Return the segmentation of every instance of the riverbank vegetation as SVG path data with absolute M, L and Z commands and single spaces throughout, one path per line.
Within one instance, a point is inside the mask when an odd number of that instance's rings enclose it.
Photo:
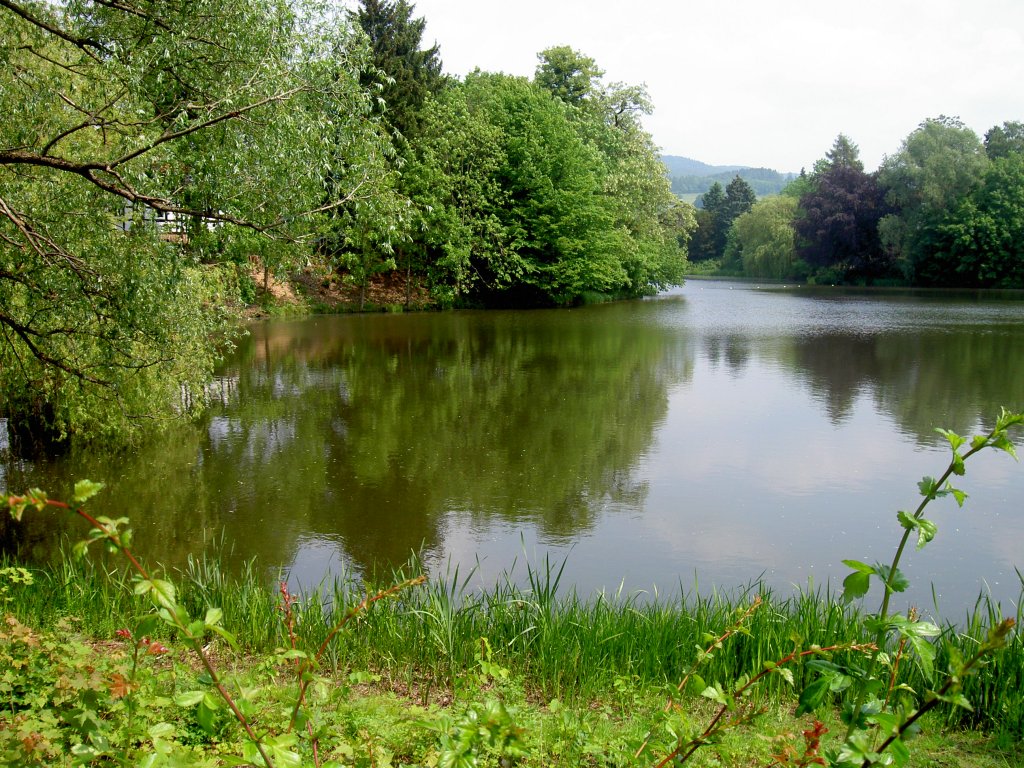
M 399 762 L 475 767 L 485 761 L 542 765 L 569 755 L 574 764 L 682 764 L 701 752 L 730 764 L 735 734 L 750 741 L 738 761 L 785 766 L 906 766 L 922 726 L 980 728 L 1017 747 L 1024 727 L 1024 648 L 1013 628 L 1019 616 L 1003 616 L 1000 606 L 981 598 L 961 624 L 925 620 L 918 608 L 896 609 L 897 596 L 910 585 L 900 567 L 913 538 L 924 549 L 940 531 L 928 511 L 936 498 L 951 497 L 962 507 L 967 495 L 954 483 L 974 455 L 990 449 L 1016 455 L 1012 438 L 1024 415 L 1003 410 L 990 432 L 969 439 L 942 429 L 952 456 L 939 478 L 922 478 L 916 509 L 897 513 L 901 533 L 890 564 L 849 561 L 841 596 L 809 591 L 778 599 L 755 584 L 734 597 L 681 592 L 678 598 L 603 593 L 590 600 L 558 593 L 562 569 L 546 561 L 528 568 L 521 586 L 509 573 L 491 589 L 473 593 L 457 571 L 429 583 L 415 565 L 386 579 L 382 587 L 342 578 L 299 600 L 282 581 L 275 597 L 252 567 L 239 580 L 225 576 L 216 559 L 194 560 L 177 577 L 153 571 L 133 554 L 128 520 L 96 516 L 85 507 L 103 486 L 86 480 L 77 482 L 69 503 L 35 490 L 5 500 L 15 520 L 48 509 L 63 510 L 89 523 L 89 533 L 61 563 L 35 573 L 16 563 L 3 564 L 0 597 L 9 611 L 0 639 L 7 670 L 0 679 L 6 697 L 0 731 L 5 759 L 42 765 L 70 752 L 76 765 L 142 761 L 148 766 L 185 764 L 342 765 L 384 760 L 372 747 L 381 732 L 407 731 Z M 415 708 L 415 719 L 381 715 L 375 697 L 372 732 L 364 712 L 361 730 L 345 718 L 366 699 L 367 684 Z M 764 733 L 753 724 L 793 701 L 796 722 Z M 881 606 L 872 614 L 852 606 L 869 594 L 873 583 L 882 589 Z M 77 558 L 98 544 L 117 560 L 83 565 Z M 597 741 L 581 740 L 594 733 L 595 711 L 604 718 Z M 190 656 L 165 663 L 174 646 Z
M 559 564 L 540 562 L 482 592 L 464 589 L 472 574 L 453 572 L 373 605 L 330 649 L 317 669 L 310 716 L 323 765 L 439 765 L 463 749 L 461 765 L 492 764 L 504 746 L 518 765 L 653 765 L 674 746 L 670 730 L 684 722 L 703 729 L 715 714 L 715 702 L 700 695 L 709 684 L 736 680 L 791 652 L 795 643 L 825 647 L 869 643 L 861 611 L 843 605 L 825 589 L 778 596 L 756 584 L 735 592 L 580 596 L 559 586 Z M 32 572 L 32 584 L 5 583 L 11 616 L 0 630 L 0 655 L 13 665 L 5 681 L 0 753 L 17 764 L 62 764 L 77 743 L 140 760 L 151 754 L 186 755 L 193 765 L 218 765 L 229 754 L 242 754 L 244 738 L 232 729 L 221 705 L 208 720 L 194 704 L 183 708 L 174 699 L 209 686 L 180 635 L 146 622 L 148 601 L 135 595 L 132 579 L 112 569 L 70 557 L 48 570 Z M 262 728 L 283 728 L 296 650 L 312 654 L 330 634 L 332 619 L 379 588 L 345 576 L 296 600 L 252 566 L 238 575 L 225 574 L 214 557 L 198 557 L 175 579 L 179 600 L 192 616 L 203 616 L 212 604 L 223 610 L 222 628 L 239 639 L 238 654 L 215 636 L 209 653 L 232 681 L 248 691 Z M 947 765 L 953 754 L 962 766 L 1009 766 L 1020 760 L 1019 741 L 1024 725 L 1024 646 L 1018 636 L 963 686 L 973 709 L 951 708 L 928 718 L 913 745 L 914 765 Z M 838 715 L 839 693 L 812 713 L 793 719 L 798 697 L 782 677 L 771 676 L 753 701 L 760 717 L 719 735 L 698 765 L 770 765 L 773 753 L 806 746 L 799 733 L 823 721 L 833 740 L 845 728 Z M 1004 616 L 983 597 L 966 616 L 950 617 L 936 641 L 936 669 L 945 669 L 954 653 L 971 654 Z M 736 633 L 706 657 L 698 671 L 704 686 L 675 690 L 697 658 L 747 611 L 757 596 L 762 602 Z M 898 684 L 922 691 L 929 685 L 910 658 L 898 666 Z M 793 667 L 797 691 L 814 677 L 812 664 Z M 381 586 L 401 582 L 419 571 L 414 563 L 407 570 L 380 579 Z M 632 757 L 655 724 L 658 731 L 643 758 Z M 670 695 L 682 708 L 671 723 L 663 709 Z M 294 747 L 312 765 L 309 740 Z M 845 651 L 830 658 L 857 661 L 858 654 Z

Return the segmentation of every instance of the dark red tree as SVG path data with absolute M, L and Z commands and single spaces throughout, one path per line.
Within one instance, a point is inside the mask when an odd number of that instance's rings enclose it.
M 885 201 L 885 192 L 874 177 L 851 165 L 841 164 L 826 169 L 816 177 L 813 190 L 800 198 L 801 215 L 795 223 L 799 256 L 812 266 L 837 269 L 848 279 L 872 279 L 886 275 L 892 269 L 892 258 L 883 250 L 877 224 L 892 209 Z

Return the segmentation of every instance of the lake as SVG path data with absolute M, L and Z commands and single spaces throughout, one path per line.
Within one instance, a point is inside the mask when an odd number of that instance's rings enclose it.
M 525 563 L 563 562 L 563 588 L 671 594 L 684 590 L 736 589 L 758 578 L 784 594 L 809 585 L 839 587 L 847 572 L 842 559 L 889 562 L 900 532 L 895 512 L 918 505 L 917 481 L 944 470 L 949 451 L 935 426 L 973 433 L 991 424 L 1000 407 L 1024 408 L 1024 300 L 1017 296 L 787 287 L 694 279 L 685 286 L 651 299 L 562 310 L 463 312 L 320 317 L 255 323 L 218 374 L 208 415 L 126 455 L 83 450 L 56 460 L 0 462 L 0 485 L 16 490 L 35 485 L 66 496 L 75 478 L 103 479 L 109 486 L 92 504 L 94 513 L 131 517 L 141 552 L 173 566 L 218 541 L 232 563 L 253 556 L 268 573 L 283 569 L 293 584 L 309 585 L 345 568 L 367 573 L 379 564 L 401 563 L 415 550 L 434 575 L 457 568 L 475 584 L 491 585 L 505 571 L 522 580 Z M 1024 465 L 990 451 L 971 460 L 961 485 L 971 496 L 962 510 L 950 499 L 937 501 L 928 516 L 940 526 L 935 542 L 903 560 L 913 588 L 904 598 L 932 611 L 932 582 L 944 616 L 955 620 L 985 590 L 1010 607 L 1021 592 L 1016 567 L 1024 568 Z M 30 557 L 45 557 L 64 523 L 39 516 L 3 538 Z

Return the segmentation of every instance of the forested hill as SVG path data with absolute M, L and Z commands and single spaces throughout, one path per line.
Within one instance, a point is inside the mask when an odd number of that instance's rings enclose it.
M 739 165 L 711 165 L 687 157 L 668 155 L 662 155 L 660 159 L 667 169 L 669 176 L 685 176 L 706 177 L 726 173 L 734 173 L 747 167 Z
M 778 194 L 785 185 L 797 175 L 793 173 L 782 173 L 768 168 L 752 168 L 741 166 L 715 166 L 681 156 L 661 155 L 661 161 L 665 166 L 674 193 L 679 196 L 686 195 L 704 194 L 716 180 L 724 186 L 738 175 L 748 183 L 759 197 Z

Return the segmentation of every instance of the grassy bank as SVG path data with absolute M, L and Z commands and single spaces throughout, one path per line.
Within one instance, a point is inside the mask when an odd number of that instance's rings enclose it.
M 626 764 L 652 728 L 658 733 L 637 764 L 653 764 L 649 756 L 668 749 L 665 699 L 694 668 L 708 685 L 742 680 L 800 647 L 849 645 L 869 642 L 860 614 L 823 592 L 776 595 L 756 584 L 737 594 L 657 596 L 600 595 L 587 599 L 559 588 L 560 569 L 550 562 L 528 571 L 528 585 L 522 589 L 505 577 L 487 592 L 466 591 L 466 574 L 453 573 L 404 590 L 360 613 L 322 656 L 323 692 L 330 716 L 322 723 L 333 749 L 363 754 L 364 765 L 380 744 L 409 764 L 441 759 L 445 739 L 467 738 L 473 750 L 500 749 L 502 738 L 521 745 L 526 764 Z M 149 619 L 151 602 L 135 594 L 131 579 L 94 561 L 68 558 L 48 569 L 33 571 L 31 584 L 7 583 L 7 610 L 24 630 L 8 629 L 0 648 L 14 659 L 17 631 L 35 633 L 37 648 L 51 647 L 56 660 L 70 647 L 81 661 L 98 650 L 109 666 L 95 686 L 110 698 L 110 680 L 132 679 L 125 669 L 139 670 L 139 638 L 157 638 L 177 660 L 154 659 L 146 719 L 151 728 L 173 716 L 160 708 L 174 700 L 161 686 L 181 691 L 203 676 L 181 651 L 181 639 Z M 270 680 L 286 689 L 290 664 L 321 647 L 336 620 L 375 590 L 355 579 L 339 579 L 313 594 L 295 598 L 266 583 L 255 567 L 229 577 L 213 557 L 195 560 L 181 574 L 172 574 L 179 602 L 195 617 L 215 605 L 224 611 L 223 627 L 239 639 L 240 654 L 215 644 L 216 656 L 251 689 Z M 928 718 L 926 729 L 981 730 L 988 735 L 980 765 L 1013 765 L 1000 750 L 1018 743 L 1024 729 L 1024 645 L 1016 635 L 1007 647 L 963 684 L 973 709 L 950 707 Z M 757 689 L 755 705 L 766 710 L 758 722 L 723 733 L 717 750 L 766 763 L 777 733 L 790 733 L 798 743 L 812 720 L 795 721 L 789 713 L 812 670 L 795 663 L 791 687 L 781 675 L 768 675 Z M 983 597 L 956 627 L 947 625 L 937 640 L 936 670 L 945 670 L 951 653 L 969 656 L 1002 615 Z M 232 747 L 222 725 L 197 719 L 179 739 L 193 739 L 202 755 Z M 671 714 L 695 723 L 712 717 L 713 703 L 690 683 L 676 698 L 686 697 L 685 710 Z M 908 656 L 897 667 L 897 683 L 920 692 L 933 686 Z M 977 736 L 932 737 L 924 751 L 942 752 L 966 739 L 978 748 Z M 842 730 L 833 710 L 842 703 L 838 692 L 815 714 L 834 731 Z M 96 660 L 53 673 L 55 682 L 69 676 L 100 668 Z M 8 718 L 22 711 L 12 698 L 19 685 L 7 672 Z M 835 663 L 860 664 L 856 650 L 828 655 Z M 144 696 L 142 683 L 108 704 L 124 706 L 126 694 Z M 284 705 L 266 693 L 258 706 L 280 710 Z M 382 584 L 408 579 L 407 572 L 389 575 Z M 739 628 L 715 648 L 715 642 L 731 626 Z M 29 689 L 48 685 L 45 673 Z

